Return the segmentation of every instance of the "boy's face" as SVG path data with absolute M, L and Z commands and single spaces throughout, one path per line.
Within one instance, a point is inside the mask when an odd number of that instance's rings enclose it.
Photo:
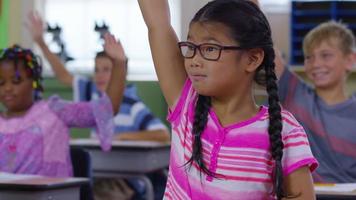
M 330 39 L 332 40 L 322 42 L 318 45 L 311 48 L 310 55 L 305 55 L 304 63 L 307 77 L 310 79 L 315 86 L 316 89 L 326 89 L 339 88 L 344 86 L 348 72 L 352 69 L 353 61 L 353 55 L 345 55 L 339 47 L 339 41 L 336 39 Z
M 106 89 L 110 80 L 111 74 L 112 69 L 113 65 L 112 61 L 109 58 L 101 56 L 103 57 L 97 57 L 95 60 L 95 66 L 94 81 L 98 90 L 104 92 Z
M 9 113 L 7 114 L 14 113 L 21 113 L 26 111 L 30 108 L 33 103 L 33 89 L 32 84 L 33 80 L 27 74 L 22 64 L 19 64 L 17 71 L 18 71 L 17 76 L 15 70 L 14 63 L 6 61 L 0 63 L 0 101 L 7 109 Z

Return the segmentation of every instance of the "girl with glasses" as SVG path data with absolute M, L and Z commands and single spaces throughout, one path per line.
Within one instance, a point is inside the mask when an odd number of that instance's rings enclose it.
M 170 110 L 168 118 L 172 125 L 172 146 L 168 179 L 164 199 L 280 199 L 284 198 L 305 199 L 315 199 L 312 180 L 310 174 L 317 166 L 317 162 L 313 156 L 304 130 L 290 113 L 280 107 L 274 67 L 274 53 L 270 27 L 265 16 L 253 2 L 242 0 L 227 0 L 211 1 L 197 12 L 190 23 L 187 40 L 179 43 L 170 23 L 168 0 L 138 0 L 148 30 L 152 54 L 159 81 Z M 269 107 L 256 105 L 253 88 L 255 83 L 265 86 L 268 94 Z

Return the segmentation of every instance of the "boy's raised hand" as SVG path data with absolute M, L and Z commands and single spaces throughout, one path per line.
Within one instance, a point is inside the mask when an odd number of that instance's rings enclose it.
M 119 40 L 116 40 L 114 36 L 112 34 L 108 33 L 107 32 L 104 36 L 104 50 L 111 59 L 116 62 L 126 62 L 127 60 L 124 50 Z
M 114 36 L 107 32 L 104 36 L 104 49 L 105 53 L 109 56 L 112 61 L 114 65 L 112 69 L 111 76 L 108 87 L 106 91 L 111 101 L 114 111 L 115 115 L 119 110 L 120 105 L 122 100 L 125 86 L 126 75 L 127 65 L 127 58 L 125 54 L 124 50 L 120 42 L 116 40 Z
M 30 33 L 33 39 L 36 43 L 42 42 L 43 40 L 44 24 L 42 19 L 37 12 L 33 11 L 31 11 L 28 15 L 28 21 L 26 22 L 26 26 Z

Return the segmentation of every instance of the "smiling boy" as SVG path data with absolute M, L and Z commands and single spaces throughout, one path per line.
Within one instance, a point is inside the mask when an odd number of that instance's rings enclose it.
M 344 25 L 338 22 L 330 21 L 321 24 L 309 32 L 304 39 L 303 44 L 305 73 L 313 86 L 307 84 L 286 68 L 281 64 L 277 64 L 276 69 L 281 75 L 279 82 L 280 96 L 283 107 L 290 111 L 294 114 L 297 119 L 303 126 L 307 132 L 311 148 L 314 155 L 318 160 L 320 165 L 313 175 L 315 182 L 335 182 L 339 183 L 348 182 L 356 182 L 356 96 L 347 94 L 346 80 L 355 62 L 355 39 L 351 31 Z

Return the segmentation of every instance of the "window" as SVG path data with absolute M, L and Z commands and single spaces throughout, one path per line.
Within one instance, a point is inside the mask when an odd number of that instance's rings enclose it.
M 260 3 L 263 11 L 264 9 L 267 12 L 289 12 L 290 8 L 290 0 L 259 0 Z
M 119 38 L 124 47 L 126 53 L 129 58 L 129 71 L 128 78 L 133 77 L 145 77 L 149 79 L 155 79 L 155 74 L 148 41 L 146 24 L 145 26 L 137 1 L 127 0 L 47 0 L 44 8 L 45 16 L 45 20 L 52 26 L 59 25 L 62 29 L 61 36 L 68 54 L 75 59 L 66 63 L 69 70 L 74 73 L 92 73 L 94 64 L 94 57 L 97 52 L 102 50 L 102 41 L 98 33 L 94 31 L 95 23 L 100 25 L 104 22 L 109 28 L 110 32 Z M 172 24 L 178 35 L 180 35 L 180 0 L 170 0 Z M 52 43 L 50 34 L 46 34 L 46 40 L 48 44 Z M 59 50 L 50 45 L 50 48 L 54 51 Z

